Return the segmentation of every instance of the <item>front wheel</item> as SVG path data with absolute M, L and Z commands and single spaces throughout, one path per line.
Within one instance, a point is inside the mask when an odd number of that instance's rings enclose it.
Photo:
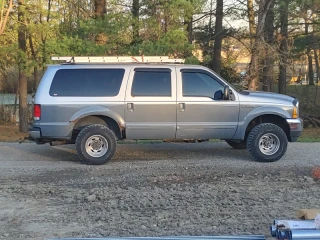
M 268 123 L 263 123 L 253 128 L 249 134 L 247 140 L 247 148 L 250 154 L 254 160 L 261 162 L 273 162 L 277 161 L 283 157 L 287 150 L 288 140 L 286 135 L 282 128 L 274 124 Z
M 116 138 L 114 134 L 110 129 L 102 125 L 97 124 L 88 126 L 81 130 L 79 134 L 76 139 L 76 146 L 77 152 L 81 160 L 87 164 L 92 165 L 101 165 L 106 163 L 111 160 L 114 155 L 116 151 Z

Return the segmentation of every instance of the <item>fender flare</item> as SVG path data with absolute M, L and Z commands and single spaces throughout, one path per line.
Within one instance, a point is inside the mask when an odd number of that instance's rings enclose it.
M 125 122 L 124 120 L 119 114 L 112 111 L 108 108 L 101 106 L 91 106 L 82 109 L 74 114 L 70 119 L 69 121 L 70 123 L 74 123 L 78 120 L 83 118 L 89 116 L 97 115 L 104 116 L 111 118 L 116 121 L 119 125 L 120 127 L 124 128 L 125 126 Z
M 291 118 L 290 114 L 286 111 L 281 108 L 275 107 L 258 107 L 260 108 L 256 108 L 249 113 L 243 120 L 242 122 L 239 122 L 237 133 L 234 135 L 241 138 L 242 139 L 246 138 L 245 137 L 246 130 L 251 121 L 256 118 L 261 116 L 268 115 L 274 115 L 282 118 L 285 119 Z

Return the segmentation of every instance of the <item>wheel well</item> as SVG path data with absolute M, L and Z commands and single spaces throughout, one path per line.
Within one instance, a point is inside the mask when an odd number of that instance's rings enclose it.
M 90 125 L 96 124 L 100 124 L 106 126 L 116 134 L 117 139 L 122 139 L 122 132 L 118 123 L 113 119 L 109 117 L 105 116 L 98 115 L 94 115 L 92 116 L 88 116 L 77 120 L 75 123 L 73 130 L 72 136 L 72 140 L 76 141 L 75 140 L 80 131 L 84 128 Z
M 290 140 L 290 128 L 286 120 L 286 119 L 276 115 L 263 115 L 255 118 L 251 121 L 247 127 L 245 134 L 245 139 L 246 139 L 251 130 L 256 126 L 262 123 L 271 123 L 276 125 L 283 129 L 286 134 L 288 139 Z

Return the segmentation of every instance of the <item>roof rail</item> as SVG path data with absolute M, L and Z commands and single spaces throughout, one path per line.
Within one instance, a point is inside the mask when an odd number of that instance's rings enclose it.
M 186 61 L 183 59 L 176 59 L 170 58 L 167 56 L 52 56 L 51 59 L 53 61 L 63 61 L 66 63 L 178 63 L 182 64 Z

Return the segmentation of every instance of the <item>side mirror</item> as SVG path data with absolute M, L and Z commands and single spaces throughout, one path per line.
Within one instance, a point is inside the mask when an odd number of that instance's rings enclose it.
M 229 86 L 226 85 L 224 88 L 224 92 L 223 97 L 224 100 L 229 100 L 230 98 L 230 90 Z
M 214 100 L 222 100 L 223 98 L 223 92 L 220 90 L 219 90 L 215 92 L 214 96 Z

